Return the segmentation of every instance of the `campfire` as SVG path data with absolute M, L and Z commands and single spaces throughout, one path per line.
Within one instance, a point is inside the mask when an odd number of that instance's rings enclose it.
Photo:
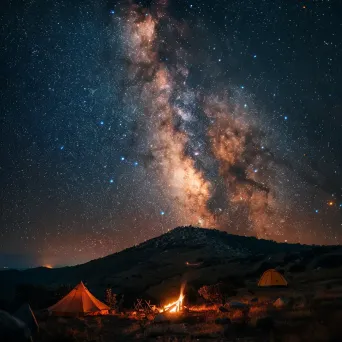
M 164 306 L 161 312 L 173 313 L 177 313 L 182 311 L 183 309 L 183 302 L 185 297 L 183 294 L 184 286 L 182 286 L 179 297 L 176 301 L 170 303 Z

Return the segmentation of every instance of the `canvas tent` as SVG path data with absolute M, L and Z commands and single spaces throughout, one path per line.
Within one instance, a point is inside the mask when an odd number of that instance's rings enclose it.
M 54 305 L 48 308 L 48 310 L 52 315 L 59 316 L 75 316 L 98 315 L 104 315 L 108 314 L 109 307 L 94 297 L 84 285 L 82 281 L 68 294 L 62 299 Z
M 13 315 L 13 316 L 19 319 L 26 324 L 26 325 L 30 330 L 32 334 L 37 333 L 39 330 L 39 326 L 37 322 L 36 318 L 29 304 L 25 302 Z
M 260 287 L 264 287 L 283 286 L 287 286 L 288 284 L 284 276 L 274 269 L 270 269 L 266 271 L 265 271 L 261 277 L 258 283 L 259 288 Z

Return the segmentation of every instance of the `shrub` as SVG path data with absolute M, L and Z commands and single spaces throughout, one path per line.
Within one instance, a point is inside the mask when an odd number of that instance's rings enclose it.
M 209 301 L 213 303 L 224 303 L 225 299 L 225 296 L 224 296 L 222 283 L 218 283 L 218 284 L 202 286 L 198 291 L 199 295 L 203 297 L 204 299 Z
M 111 309 L 115 310 L 117 307 L 117 295 L 112 292 L 112 289 L 108 288 L 106 291 L 106 298 L 105 300 L 107 304 Z
M 206 285 L 201 287 L 198 291 L 199 295 L 212 303 L 217 304 L 223 304 L 226 302 L 227 298 L 231 296 L 236 295 L 236 291 L 233 290 L 230 285 L 225 284 L 221 282 L 220 283 L 212 285 Z

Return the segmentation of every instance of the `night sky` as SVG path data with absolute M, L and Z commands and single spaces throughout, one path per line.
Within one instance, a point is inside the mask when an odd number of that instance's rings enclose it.
M 37 265 L 67 265 L 79 263 L 113 253 L 161 234 L 179 225 L 194 225 L 280 241 L 322 244 L 341 244 L 342 237 L 342 6 L 339 0 L 214 0 L 134 2 L 127 1 L 5 0 L 1 4 L 0 93 L 1 133 L 0 140 L 1 214 L 0 237 L 0 267 L 23 267 Z

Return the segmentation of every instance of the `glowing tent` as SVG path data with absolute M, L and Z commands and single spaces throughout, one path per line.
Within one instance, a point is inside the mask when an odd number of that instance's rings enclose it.
M 285 278 L 279 272 L 274 269 L 270 269 L 266 271 L 265 271 L 261 277 L 258 283 L 259 288 L 260 287 L 264 287 L 283 286 L 287 286 L 288 284 Z
M 54 305 L 48 308 L 48 310 L 52 315 L 59 316 L 75 316 L 98 315 L 104 315 L 108 314 L 109 307 L 94 297 L 88 290 L 84 285 L 82 281 L 68 294 L 62 299 Z

